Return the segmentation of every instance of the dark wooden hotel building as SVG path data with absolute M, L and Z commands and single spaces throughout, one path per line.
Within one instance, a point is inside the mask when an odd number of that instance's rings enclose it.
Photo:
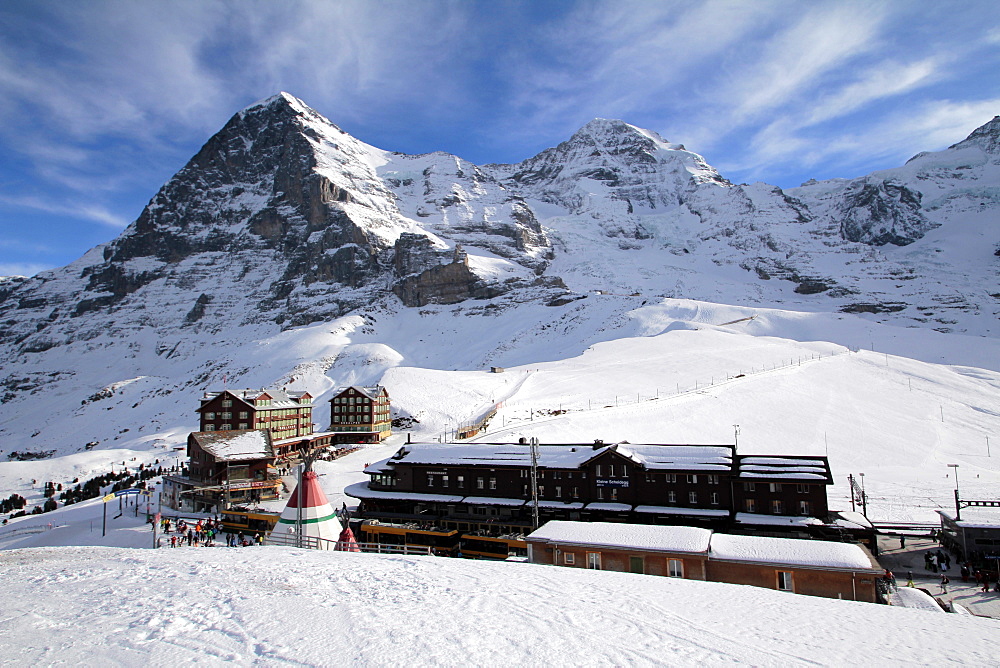
M 224 390 L 220 392 L 204 392 L 199 409 L 200 419 L 200 431 L 205 432 L 237 430 L 250 430 L 267 429 L 275 440 L 306 436 L 313 433 L 312 410 L 312 395 L 305 391 L 267 390 L 248 390 Z
M 330 400 L 331 412 L 331 422 L 328 431 L 333 433 L 334 443 L 378 443 L 391 434 L 390 400 L 386 388 L 382 386 L 363 387 L 359 386 L 351 386 L 338 389 Z
M 816 456 L 738 455 L 730 445 L 670 445 L 606 444 L 599 441 L 592 444 L 538 445 L 537 490 L 540 524 L 553 519 L 695 526 L 760 534 L 814 536 L 837 531 L 837 527 L 827 522 L 827 486 L 834 483 L 826 457 Z M 503 533 L 531 533 L 533 519 L 531 447 L 525 444 L 408 444 L 392 457 L 368 466 L 369 482 L 349 486 L 344 492 L 360 500 L 360 516 L 385 522 L 418 522 L 461 531 L 474 531 L 490 528 Z

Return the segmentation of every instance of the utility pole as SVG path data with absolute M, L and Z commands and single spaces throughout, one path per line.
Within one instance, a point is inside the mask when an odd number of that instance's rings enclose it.
M 533 529 L 538 529 L 539 524 L 538 488 L 537 484 L 538 448 L 539 441 L 537 437 L 532 437 L 530 440 L 531 464 L 531 479 L 532 507 Z
M 862 511 L 863 515 L 867 520 L 867 495 L 866 495 L 864 479 L 865 475 L 864 473 L 859 473 L 861 480 L 861 493 Z
M 740 433 L 740 424 L 734 424 L 734 455 L 738 449 L 738 437 Z
M 852 512 L 856 512 L 855 497 L 855 484 L 853 474 L 848 474 L 850 494 L 852 507 Z
M 306 465 L 304 461 L 299 467 L 297 486 L 295 492 L 297 496 L 296 521 L 296 530 L 295 545 L 298 549 L 302 547 L 302 514 L 303 492 L 302 486 L 303 478 L 303 473 Z
M 955 488 L 954 493 L 955 499 L 956 521 L 961 521 L 960 510 L 960 500 L 959 483 L 958 474 L 959 464 L 948 464 L 947 466 L 954 469 L 955 477 Z

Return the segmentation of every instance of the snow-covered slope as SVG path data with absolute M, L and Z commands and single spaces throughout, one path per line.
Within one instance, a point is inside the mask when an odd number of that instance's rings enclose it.
M 175 665 L 190 662 L 212 665 L 526 665 L 845 665 L 884 655 L 897 663 L 989 665 L 996 659 L 989 639 L 999 631 L 995 620 L 793 595 L 752 587 L 574 569 L 448 559 L 305 551 L 286 548 L 135 550 L 93 547 L 0 551 L 6 591 L 0 606 L 0 655 L 21 665 L 72 663 Z
M 844 398 L 873 405 L 861 429 L 882 433 L 878 374 L 906 371 L 897 381 L 934 378 L 932 395 L 974 417 L 955 432 L 973 443 L 996 431 L 1000 408 L 979 392 L 997 386 L 997 258 L 994 254 L 997 177 L 996 119 L 946 151 L 916 157 L 901 168 L 851 181 L 815 183 L 786 193 L 767 184 L 733 185 L 695 153 L 621 121 L 594 120 L 561 145 L 518 164 L 477 166 L 445 153 L 409 156 L 376 149 L 351 137 L 291 95 L 281 94 L 242 110 L 162 189 L 125 233 L 64 268 L 0 283 L 0 453 L 51 454 L 62 461 L 0 463 L 0 496 L 16 491 L 38 500 L 30 481 L 101 473 L 104 460 L 170 457 L 196 423 L 197 396 L 207 388 L 288 386 L 313 392 L 321 406 L 334 386 L 385 382 L 399 414 L 418 417 L 417 437 L 434 438 L 480 413 L 494 400 L 533 404 L 542 377 L 568 405 L 605 405 L 615 395 L 656 396 L 662 388 L 710 382 L 748 366 L 781 364 L 808 354 L 860 347 L 909 359 L 884 371 L 861 355 L 842 356 L 845 381 L 793 373 L 777 392 L 692 397 L 727 409 L 697 409 L 688 423 L 667 405 L 653 402 L 640 437 L 628 412 L 556 428 L 544 437 L 592 439 L 599 426 L 605 439 L 720 441 L 734 423 L 759 418 L 772 444 L 790 452 L 816 451 L 820 432 L 782 416 L 784 394 L 820 397 L 805 409 L 822 413 L 827 436 L 856 428 L 857 414 Z M 950 436 L 926 440 L 926 405 L 901 403 L 894 409 L 904 423 L 864 448 L 874 456 L 896 457 L 904 443 L 934 456 L 908 458 L 909 466 L 891 478 L 902 486 L 927 477 L 942 457 L 960 455 Z M 851 443 L 828 438 L 837 475 L 859 465 Z M 479 374 L 487 366 L 543 368 L 552 373 L 488 379 Z M 639 337 L 677 352 L 654 368 Z M 722 335 L 720 324 L 757 315 Z M 589 349 L 595 345 L 618 359 L 612 365 Z M 454 387 L 446 402 L 436 387 Z M 977 461 L 987 476 L 997 470 Z

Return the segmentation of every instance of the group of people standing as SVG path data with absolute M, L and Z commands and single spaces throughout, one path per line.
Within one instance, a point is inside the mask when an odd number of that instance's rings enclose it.
M 172 522 L 169 518 L 162 518 L 161 527 L 165 536 L 170 535 L 169 544 L 172 549 L 186 545 L 193 547 L 213 547 L 217 536 L 223 532 L 221 522 L 211 519 L 199 520 L 193 525 L 183 520 L 179 520 L 175 527 L 175 531 L 171 534 Z M 253 535 L 241 531 L 237 533 L 226 533 L 226 546 L 233 547 L 263 545 L 263 537 L 259 532 Z

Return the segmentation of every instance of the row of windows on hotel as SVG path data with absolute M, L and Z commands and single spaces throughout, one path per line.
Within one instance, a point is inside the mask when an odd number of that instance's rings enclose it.
M 793 571 L 776 571 L 777 589 L 781 591 L 793 591 Z M 679 559 L 667 559 L 668 577 L 684 578 L 684 561 Z M 601 570 L 601 552 L 586 552 L 586 568 Z M 562 552 L 563 564 L 571 566 L 575 565 L 576 554 L 572 552 Z M 642 557 L 630 557 L 634 560 L 637 559 L 641 561 Z
M 287 431 L 294 431 L 297 427 L 298 420 L 284 420 L 282 421 L 276 421 L 269 423 L 268 428 L 274 436 Z M 231 423 L 224 423 L 219 426 L 219 431 L 226 431 L 234 429 Z M 204 424 L 204 431 L 209 432 L 216 431 L 216 426 L 213 424 Z M 249 429 L 249 423 L 238 423 L 236 429 L 241 430 Z
M 597 501 L 618 501 L 618 487 L 596 487 Z M 449 476 L 445 474 L 427 473 L 427 488 L 434 488 L 437 484 L 442 488 L 449 488 Z M 497 490 L 497 477 L 476 477 L 476 490 Z M 396 477 L 389 475 L 373 475 L 372 482 L 385 486 L 396 486 Z M 782 500 L 770 500 L 769 509 L 772 514 L 786 514 L 786 506 Z M 750 513 L 760 512 L 764 507 L 759 507 L 756 499 L 748 498 L 744 500 L 744 511 Z M 802 500 L 798 501 L 798 514 L 809 515 L 811 507 L 809 501 Z M 709 505 L 721 505 L 721 498 L 719 492 L 709 492 Z M 698 492 L 690 491 L 687 497 L 688 504 L 695 507 L 699 502 Z M 667 492 L 667 504 L 678 504 L 678 492 L 671 490 Z M 560 499 L 564 498 L 562 485 L 554 485 L 554 498 Z M 767 483 L 770 492 L 782 492 L 782 483 Z M 459 474 L 456 478 L 457 489 L 465 489 L 465 476 Z M 565 488 L 571 498 L 579 498 L 579 487 Z M 808 485 L 796 483 L 796 492 L 801 493 L 808 493 Z M 744 481 L 744 490 L 755 491 L 757 483 Z M 709 475 L 709 484 L 718 484 L 719 476 Z M 540 497 L 545 497 L 545 485 L 539 485 L 538 492 Z M 529 487 L 525 483 L 522 492 L 526 498 L 529 493 Z M 689 482 L 696 482 L 697 475 L 687 475 Z M 522 477 L 527 477 L 527 471 L 522 471 Z M 675 479 L 677 475 L 667 474 Z
M 308 416 L 311 415 L 311 410 L 300 411 L 299 409 L 278 409 L 280 410 L 270 411 L 261 415 L 262 420 L 268 418 L 297 416 L 301 414 Z M 232 412 L 220 412 L 218 415 L 219 419 L 232 419 L 233 415 Z M 212 412 L 208 412 L 204 414 L 204 420 L 216 420 L 216 413 Z M 246 411 L 241 411 L 238 415 L 239 419 L 247 419 L 250 414 Z
M 348 412 L 361 412 L 368 413 L 372 412 L 370 405 L 347 406 L 333 405 L 333 413 Z M 375 412 L 378 413 L 387 415 L 390 411 L 388 406 L 383 407 L 378 406 Z

